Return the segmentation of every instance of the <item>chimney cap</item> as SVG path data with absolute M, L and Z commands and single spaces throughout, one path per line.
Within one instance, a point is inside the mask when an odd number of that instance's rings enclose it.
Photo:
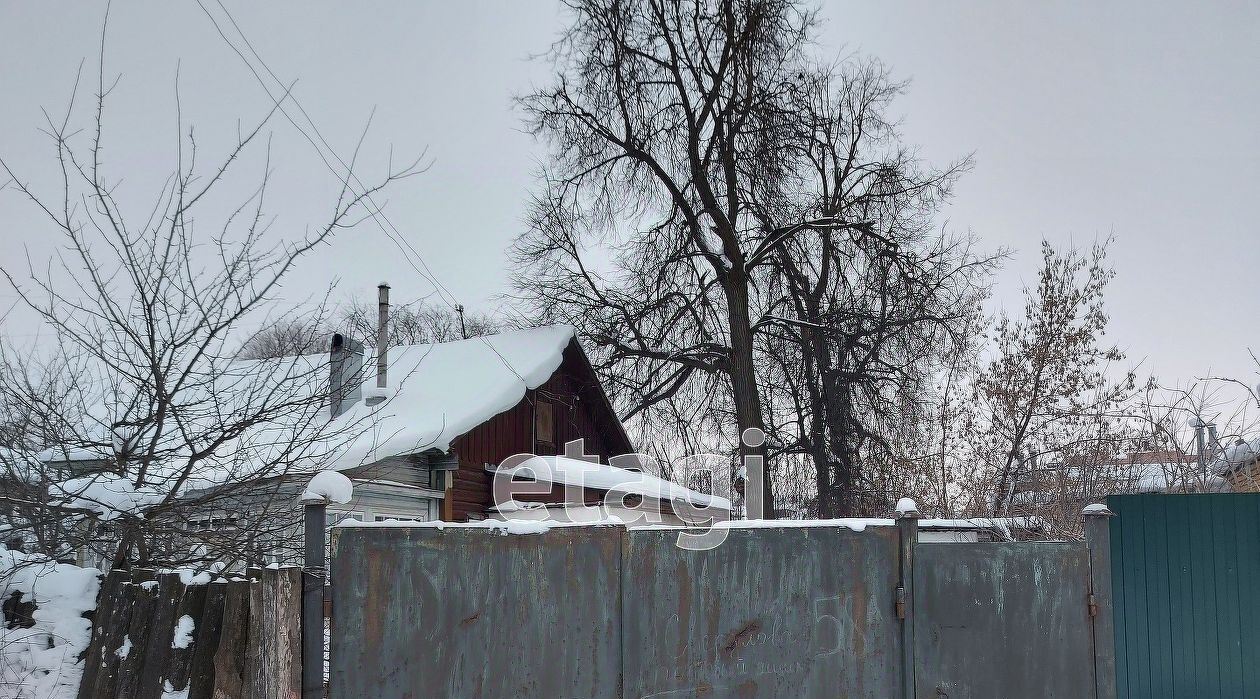
M 389 283 L 386 281 L 381 281 L 377 286 L 377 288 L 387 288 L 385 289 L 391 288 Z

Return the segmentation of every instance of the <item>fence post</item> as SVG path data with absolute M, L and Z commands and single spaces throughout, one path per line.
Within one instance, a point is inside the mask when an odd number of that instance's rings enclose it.
M 173 631 L 178 631 L 182 620 L 186 615 L 193 624 L 192 641 L 178 648 L 174 644 L 175 636 L 172 637 L 172 646 L 164 675 L 164 683 L 169 683 L 175 692 L 183 692 L 185 696 L 189 694 L 193 661 L 194 656 L 199 645 L 213 641 L 202 626 L 204 619 L 204 611 L 208 589 L 208 584 L 194 582 L 185 587 L 183 596 L 179 601 L 174 615 L 175 623 Z
M 248 683 L 247 654 L 250 636 L 250 612 L 251 582 L 247 579 L 229 579 L 224 597 L 223 618 L 218 647 L 215 652 L 212 697 L 244 697 Z
M 325 547 L 326 499 L 304 495 L 303 500 L 305 515 L 305 552 L 302 579 L 301 624 L 302 676 L 301 683 L 303 699 L 324 699 L 324 624 L 323 603 L 326 574 Z
M 899 536 L 899 562 L 898 587 L 896 591 L 897 615 L 901 624 L 902 696 L 906 699 L 913 699 L 916 695 L 914 645 L 914 604 L 913 583 L 914 555 L 919 536 L 919 513 L 914 502 L 906 497 L 897 503 L 897 524 Z
M 157 597 L 157 584 L 153 579 L 153 571 L 146 569 L 132 569 L 132 584 L 125 586 L 126 598 L 125 604 L 130 607 L 131 613 L 123 642 L 128 650 L 125 657 L 121 658 L 118 667 L 115 694 L 116 699 L 136 699 L 140 689 L 141 676 L 148 643 L 152 631 L 153 619 Z
M 248 638 L 245 651 L 244 678 L 241 699 L 269 699 L 267 679 L 268 635 L 274 633 L 274 629 L 268 624 L 265 609 L 265 600 L 267 596 L 268 576 L 265 570 L 249 568 L 248 611 Z
M 109 672 L 106 668 L 111 657 L 116 661 L 118 657 L 111 652 L 118 647 L 109 648 L 109 633 L 112 627 L 111 621 L 118 612 L 116 608 L 122 607 L 123 587 L 129 580 L 130 576 L 126 570 L 111 570 L 105 577 L 100 586 L 97 598 L 97 607 L 93 616 L 92 631 L 84 663 L 84 670 L 77 696 L 81 699 L 90 699 L 102 673 Z
M 1110 539 L 1110 518 L 1116 515 L 1103 504 L 1093 504 L 1083 510 L 1085 535 L 1090 557 L 1090 593 L 1089 606 L 1091 617 L 1093 636 L 1095 690 L 1097 699 L 1115 699 L 1117 693 L 1116 682 L 1112 577 Z
M 172 642 L 177 621 L 177 613 L 186 588 L 178 573 L 159 573 L 157 579 L 153 610 L 142 622 L 149 627 L 147 642 L 144 646 L 135 648 L 132 652 L 141 654 L 142 660 L 136 699 L 161 699 L 173 648 Z
M 213 694 L 215 679 L 215 667 L 214 660 L 219 648 L 224 624 L 225 604 L 228 585 L 228 580 L 220 578 L 213 581 L 206 586 L 206 593 L 201 618 L 197 623 L 197 639 L 190 663 L 188 690 L 188 699 L 210 699 Z
M 272 639 L 273 656 L 270 662 L 272 675 L 276 683 L 271 697 L 282 699 L 300 699 L 302 692 L 301 646 L 301 610 L 302 570 L 296 567 L 285 567 L 275 570 L 272 594 L 267 606 L 271 624 L 274 629 Z

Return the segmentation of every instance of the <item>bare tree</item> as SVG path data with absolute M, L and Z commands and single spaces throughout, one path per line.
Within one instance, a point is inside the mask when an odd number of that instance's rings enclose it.
M 263 359 L 316 354 L 327 351 L 330 334 L 326 323 L 317 317 L 291 317 L 267 322 L 261 327 L 241 346 L 238 355 L 241 359 Z
M 453 308 L 421 302 L 411 304 L 400 304 L 391 308 L 389 322 L 389 336 L 392 342 L 400 344 L 425 344 L 447 342 L 496 333 L 508 327 L 505 320 L 488 314 L 465 311 L 462 306 Z M 339 328 L 345 328 L 355 339 L 363 338 L 369 346 L 375 341 L 378 318 L 376 305 L 363 302 L 355 302 L 342 307 L 337 315 Z
M 1071 461 L 1101 463 L 1104 455 L 1124 451 L 1133 433 L 1124 427 L 1128 402 L 1135 392 L 1135 372 L 1117 366 L 1125 359 L 1121 350 L 1102 344 L 1108 318 L 1104 308 L 1104 289 L 1115 273 L 1106 265 L 1106 243 L 1096 245 L 1087 252 L 1072 250 L 1060 253 L 1044 242 L 1037 287 L 1028 290 L 1022 319 L 1003 314 L 995 325 L 993 353 L 974 381 L 977 414 L 972 416 L 974 449 L 968 454 L 982 466 L 982 481 L 970 489 L 988 499 L 985 509 L 995 515 L 1007 514 L 1017 480 L 1039 464 L 1072 467 Z
M 763 192 L 755 208 L 768 222 L 786 219 L 806 221 L 766 240 L 752 261 L 757 281 L 768 290 L 766 310 L 754 325 L 765 344 L 766 391 L 780 394 L 789 430 L 777 436 L 784 449 L 805 454 L 813 464 L 817 515 L 827 517 L 887 512 L 905 489 L 909 472 L 902 461 L 918 449 L 935 372 L 953 355 L 975 342 L 967 331 L 975 326 L 987 288 L 987 277 L 1001 255 L 977 255 L 972 239 L 937 232 L 934 219 L 957 178 L 970 164 L 965 160 L 937 170 L 924 166 L 903 143 L 885 112 L 904 86 L 891 80 L 886 69 L 877 61 L 853 60 L 837 66 L 828 64 L 801 75 L 780 121 L 780 149 L 792 154 L 794 185 Z
M 324 221 L 296 238 L 275 235 L 266 197 L 271 176 L 271 147 L 266 128 L 288 95 L 280 97 L 211 167 L 204 166 L 192 128 L 182 132 L 171 172 L 137 217 L 120 197 L 119 178 L 106 167 L 103 116 L 112 85 L 99 70 L 91 124 L 85 132 L 71 126 L 79 81 L 64 116 L 46 123 L 60 175 L 59 186 L 47 193 L 28 182 L 10 161 L 0 158 L 0 166 L 64 244 L 47 269 L 33 263 L 21 272 L 6 262 L 2 274 L 25 305 L 39 317 L 55 341 L 31 354 L 5 347 L 0 383 L 7 408 L 23 416 L 22 435 L 12 446 L 8 475 L 26 479 L 28 497 L 6 490 L 0 499 L 34 528 L 51 517 L 74 522 L 80 542 L 98 539 L 106 528 L 114 566 L 245 555 L 246 544 L 292 523 L 293 503 L 273 497 L 285 477 L 322 467 L 352 427 L 330 425 L 327 409 L 327 369 L 323 363 L 306 359 L 243 362 L 236 359 L 234 333 L 259 320 L 282 280 L 305 254 L 376 210 L 371 195 L 417 171 L 414 163 L 387 173 L 375 184 L 360 186 L 354 172 L 359 146 L 340 179 L 340 189 Z M 252 161 L 259 172 L 238 202 L 224 209 L 211 201 Z M 183 534 L 196 534 L 202 545 L 191 551 Z M 231 526 L 213 527 L 215 517 Z
M 376 306 L 365 302 L 352 302 L 336 309 L 324 317 L 318 314 L 309 314 L 266 323 L 242 345 L 238 355 L 244 359 L 260 359 L 315 354 L 327 351 L 328 339 L 334 332 L 347 334 L 368 346 L 373 346 L 377 335 L 378 313 Z M 391 342 L 402 345 L 440 343 L 493 334 L 508 327 L 505 319 L 482 313 L 470 312 L 427 304 L 422 301 L 412 304 L 398 304 L 391 308 L 388 325 Z
M 532 131 L 552 144 L 552 157 L 534 208 L 531 229 L 515 247 L 522 266 L 516 285 L 543 315 L 574 320 L 602 352 L 602 369 L 620 379 L 613 386 L 628 416 L 636 415 L 682 390 L 717 374 L 726 382 L 737 430 L 765 427 L 755 364 L 754 311 L 747 261 L 767 233 L 747 208 L 754 189 L 783 175 L 770 125 L 797 70 L 815 22 L 815 14 L 792 0 L 652 0 L 632 4 L 611 0 L 573 0 L 566 3 L 572 22 L 550 52 L 557 72 L 552 86 L 521 99 Z M 614 250 L 613 270 L 604 270 L 588 248 L 590 242 L 608 243 Z M 767 513 L 773 513 L 769 468 L 763 485 Z M 764 448 L 739 443 L 744 455 L 763 455 Z

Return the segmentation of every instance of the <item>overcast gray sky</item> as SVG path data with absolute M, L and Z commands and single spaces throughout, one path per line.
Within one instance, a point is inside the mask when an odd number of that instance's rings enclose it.
M 1260 2 L 913 2 L 826 2 L 818 50 L 829 57 L 858 53 L 878 57 L 913 84 L 896 107 L 907 140 L 938 164 L 974 152 L 977 168 L 963 179 L 947 217 L 950 228 L 973 231 L 987 248 L 1010 247 L 1017 253 L 997 280 L 998 302 L 1018 309 L 1020 287 L 1036 273 L 1039 240 L 1084 245 L 1111 234 L 1117 278 L 1108 291 L 1112 339 L 1170 384 L 1212 371 L 1256 381 L 1246 348 L 1260 346 L 1260 244 L 1253 204 L 1260 186 Z M 547 67 L 527 57 L 545 49 L 562 24 L 559 6 L 550 1 L 258 2 L 223 1 L 255 48 L 282 81 L 298 80 L 294 93 L 329 141 L 346 157 L 373 108 L 362 173 L 378 173 L 392 147 L 396 161 L 427 149 L 433 167 L 390 193 L 387 214 L 454 296 L 472 308 L 492 310 L 494 296 L 506 290 L 506 245 L 518 233 L 542 147 L 523 133 L 510 97 L 547 81 Z M 107 47 L 106 72 L 122 74 L 107 116 L 107 165 L 124 180 L 122 195 L 143 203 L 171 167 L 175 143 L 174 71 L 179 64 L 183 114 L 207 152 L 223 148 L 237 127 L 265 111 L 268 97 L 194 0 L 114 0 Z M 80 2 L 0 0 L 0 153 L 33 184 L 55 186 L 40 107 L 63 110 L 80 59 L 95 62 L 103 5 Z M 432 292 L 378 227 L 366 225 L 313 254 L 289 281 L 282 295 L 295 303 L 339 278 L 337 297 L 370 297 L 377 282 L 388 278 L 400 299 Z M 301 231 L 327 211 L 335 180 L 300 134 L 282 121 L 275 123 L 273 206 L 281 230 Z M 51 254 L 47 228 L 11 188 L 0 193 L 0 259 L 10 265 L 26 251 L 40 264 Z M 0 331 L 19 338 L 35 331 L 16 311 Z M 0 290 L 0 311 L 13 302 L 10 291 Z M 202 0 L 222 20 L 217 0 Z

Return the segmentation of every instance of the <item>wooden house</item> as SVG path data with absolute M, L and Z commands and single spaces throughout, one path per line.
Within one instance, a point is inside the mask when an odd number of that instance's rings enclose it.
M 549 326 L 437 344 L 394 347 L 388 350 L 386 390 L 377 392 L 374 372 L 361 372 L 361 350 L 344 338 L 334 338 L 330 358 L 332 420 L 371 425 L 363 437 L 346 446 L 333 464 L 355 483 L 354 501 L 335 507 L 335 517 L 375 521 L 392 518 L 459 522 L 495 518 L 538 518 L 562 504 L 600 506 L 610 490 L 618 495 L 611 511 L 621 516 L 626 505 L 658 515 L 656 522 L 681 523 L 674 514 L 676 503 L 730 510 L 730 503 L 610 462 L 635 464 L 634 448 L 570 326 Z M 499 466 L 520 455 L 556 457 L 534 463 L 542 468 L 514 468 L 508 480 L 540 481 L 521 488 L 529 492 L 496 498 L 494 484 Z M 351 376 L 364 387 L 345 388 L 338 376 Z M 586 460 L 564 457 L 577 447 Z

